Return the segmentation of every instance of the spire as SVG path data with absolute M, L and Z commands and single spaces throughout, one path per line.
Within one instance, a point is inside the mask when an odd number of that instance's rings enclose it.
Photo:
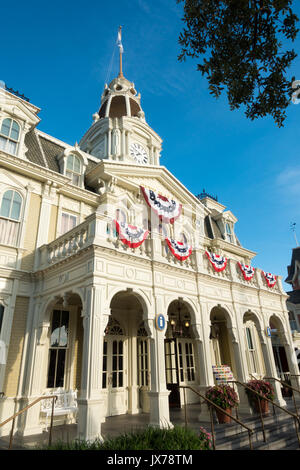
M 122 26 L 119 27 L 118 35 L 117 44 L 119 48 L 120 66 L 119 70 L 119 74 L 118 76 L 119 78 L 123 78 L 122 65 L 122 55 L 124 51 L 122 43 Z

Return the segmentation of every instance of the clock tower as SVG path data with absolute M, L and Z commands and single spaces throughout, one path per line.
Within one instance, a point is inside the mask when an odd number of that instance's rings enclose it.
M 82 150 L 92 155 L 100 160 L 112 160 L 120 162 L 143 165 L 159 165 L 162 140 L 146 122 L 145 115 L 141 107 L 141 96 L 137 92 L 133 83 L 128 80 L 123 76 L 122 67 L 122 55 L 120 51 L 120 71 L 118 77 L 112 80 L 108 86 L 106 83 L 101 99 L 101 103 L 99 111 L 93 115 L 93 123 L 81 140 L 79 145 Z

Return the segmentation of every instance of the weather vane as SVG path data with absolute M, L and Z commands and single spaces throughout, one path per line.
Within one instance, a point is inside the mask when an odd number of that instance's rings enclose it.
M 292 221 L 290 224 L 290 228 L 294 234 L 295 242 L 296 240 L 296 245 L 299 246 L 298 239 L 297 241 L 296 231 L 295 226 L 296 228 L 296 223 L 292 223 Z

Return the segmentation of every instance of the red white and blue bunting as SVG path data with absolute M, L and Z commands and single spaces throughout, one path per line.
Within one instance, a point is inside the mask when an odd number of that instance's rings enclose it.
M 227 258 L 220 255 L 218 255 L 214 253 L 210 253 L 206 251 L 207 252 L 205 252 L 209 260 L 216 271 L 219 272 L 223 271 L 226 267 L 227 263 Z
M 175 201 L 171 200 L 164 196 L 160 195 L 153 190 L 147 189 L 141 186 L 141 190 L 147 203 L 152 210 L 159 216 L 160 220 L 164 222 L 173 224 L 176 219 L 180 216 L 182 209 L 182 205 Z
M 262 271 L 265 278 L 268 286 L 270 287 L 274 287 L 276 283 L 277 279 L 277 277 L 273 274 Z
M 187 259 L 191 254 L 192 252 L 192 248 L 190 245 L 179 242 L 172 239 L 166 238 L 166 242 L 169 248 L 172 253 L 178 260 L 183 261 Z
M 116 220 L 114 221 L 116 228 L 117 232 L 121 241 L 128 246 L 132 248 L 136 248 L 140 246 L 144 241 L 148 237 L 149 231 L 141 228 L 124 223 L 119 222 Z
M 243 276 L 246 281 L 250 281 L 253 277 L 255 270 L 256 269 L 252 267 L 239 262 L 238 263 L 238 264 L 242 272 Z

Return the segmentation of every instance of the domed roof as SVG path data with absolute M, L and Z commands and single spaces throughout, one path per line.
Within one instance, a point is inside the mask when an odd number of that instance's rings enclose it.
M 114 118 L 118 118 L 123 116 L 134 117 L 141 117 L 144 115 L 140 103 L 140 94 L 137 95 L 134 84 L 121 75 L 114 79 L 113 79 L 109 85 L 106 84 L 101 99 L 101 106 L 98 114 L 100 119 L 105 117 Z

